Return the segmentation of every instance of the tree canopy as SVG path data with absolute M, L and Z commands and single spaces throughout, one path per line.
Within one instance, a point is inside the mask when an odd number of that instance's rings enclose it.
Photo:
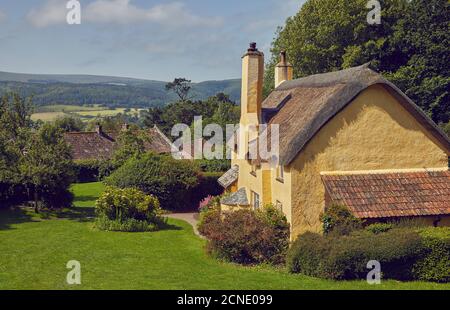
M 273 89 L 274 67 L 278 61 L 278 56 L 281 50 L 286 50 L 290 61 L 294 67 L 294 78 L 343 69 L 371 62 L 371 66 L 399 87 L 437 123 L 446 124 L 450 119 L 450 77 L 449 73 L 450 63 L 449 43 L 450 5 L 447 0 L 381 0 L 381 24 L 370 25 L 367 21 L 368 8 L 366 0 L 307 0 L 296 15 L 288 19 L 283 27 L 279 28 L 272 44 L 272 54 L 266 74 L 265 87 L 266 94 Z

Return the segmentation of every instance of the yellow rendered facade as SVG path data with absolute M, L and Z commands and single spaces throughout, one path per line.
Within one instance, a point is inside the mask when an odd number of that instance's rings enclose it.
M 233 159 L 233 163 L 240 166 L 237 188 L 245 187 L 250 204 L 251 202 L 251 192 L 259 194 L 261 206 L 270 203 L 281 208 L 291 225 L 291 238 L 295 238 L 298 234 L 308 231 L 321 232 L 320 214 L 324 211 L 325 199 L 324 187 L 320 175 L 323 172 L 418 169 L 423 168 L 436 168 L 445 169 L 448 164 L 448 155 L 443 146 L 381 85 L 375 85 L 366 89 L 325 125 L 319 131 L 288 166 L 284 167 L 283 180 L 278 179 L 275 168 L 264 170 L 260 167 L 252 167 L 249 161 Z M 445 216 L 439 224 L 448 225 L 449 218 Z
M 344 110 L 339 113 L 323 127 L 297 156 L 290 166 L 292 182 L 291 193 L 291 224 L 293 237 L 305 231 L 321 232 L 321 223 L 319 218 L 324 209 L 324 187 L 319 174 L 325 171 L 344 171 L 429 168 L 446 168 L 448 164 L 448 155 L 442 145 L 407 111 L 400 104 L 382 85 L 375 85 L 368 88 L 355 98 Z

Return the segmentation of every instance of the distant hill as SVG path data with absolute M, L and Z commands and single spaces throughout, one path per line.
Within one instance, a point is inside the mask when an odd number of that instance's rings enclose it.
M 87 75 L 51 75 L 10 73 L 0 71 L 0 95 L 10 91 L 17 92 L 25 97 L 33 96 L 33 103 L 38 106 L 61 104 L 70 105 L 85 105 L 98 104 L 110 107 L 136 107 L 141 108 L 164 105 L 177 99 L 175 95 L 165 90 L 165 86 L 167 82 L 129 78 Z M 193 83 L 191 93 L 194 99 L 201 100 L 221 92 L 228 94 L 232 100 L 238 102 L 240 98 L 241 83 L 239 79 L 217 81 L 207 81 L 199 83 Z

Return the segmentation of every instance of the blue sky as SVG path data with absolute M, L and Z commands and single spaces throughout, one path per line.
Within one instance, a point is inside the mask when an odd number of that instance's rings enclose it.
M 31 73 L 91 74 L 122 76 L 168 81 L 176 77 L 184 77 L 197 81 L 234 78 L 240 77 L 240 58 L 250 41 L 256 41 L 261 49 L 269 56 L 270 45 L 277 26 L 282 26 L 286 18 L 295 14 L 305 0 L 173 0 L 80 0 L 82 8 L 82 25 L 69 25 L 65 22 L 67 10 L 65 6 L 68 0 L 0 0 L 0 71 Z

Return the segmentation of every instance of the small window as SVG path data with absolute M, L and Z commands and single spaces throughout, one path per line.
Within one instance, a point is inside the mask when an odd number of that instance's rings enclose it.
M 251 201 L 252 205 L 255 210 L 258 209 L 259 209 L 260 205 L 260 201 L 259 194 L 256 194 L 258 193 L 252 191 L 251 194 Z
M 276 175 L 277 180 L 281 181 L 282 183 L 284 180 L 284 167 L 280 165 L 281 166 L 277 166 Z

